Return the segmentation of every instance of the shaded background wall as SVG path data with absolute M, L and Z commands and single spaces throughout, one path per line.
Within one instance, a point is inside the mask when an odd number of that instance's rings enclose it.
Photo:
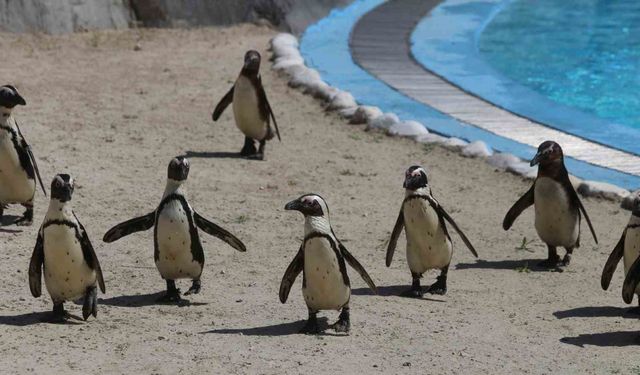
M 7 0 L 0 2 L 0 30 L 15 32 L 41 32 L 55 34 L 98 29 L 122 29 L 135 26 L 158 27 L 185 27 L 219 25 L 228 25 L 241 22 L 268 22 L 280 29 L 300 34 L 309 24 L 326 15 L 333 7 L 346 5 L 353 0 Z

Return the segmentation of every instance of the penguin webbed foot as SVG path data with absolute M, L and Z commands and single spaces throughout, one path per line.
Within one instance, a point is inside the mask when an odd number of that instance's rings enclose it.
M 257 153 L 256 146 L 255 148 L 254 140 L 248 137 L 245 137 L 245 142 L 243 147 L 240 152 L 240 156 L 246 157 L 248 158 Z
M 201 284 L 200 280 L 193 280 L 192 285 L 187 292 L 184 293 L 184 295 L 199 294 L 201 290 Z
M 246 158 L 252 160 L 260 160 L 260 161 L 264 160 L 264 153 L 260 153 L 258 152 L 251 155 L 247 155 Z
M 537 263 L 537 267 L 547 269 L 553 269 L 557 268 L 560 260 L 559 258 L 549 258 Z
M 334 332 L 339 332 L 348 333 L 350 330 L 350 322 L 349 309 L 347 308 L 343 308 L 341 313 L 337 322 L 331 325 L 330 328 L 334 329 L 336 331 Z
M 14 223 L 15 225 L 20 226 L 31 226 L 33 222 L 33 218 L 32 214 L 30 215 L 26 215 L 25 213 L 25 215 L 17 219 Z
M 169 304 L 175 304 L 178 306 L 187 306 L 191 303 L 189 301 L 182 298 L 180 290 L 176 288 L 174 280 L 166 280 L 167 285 L 167 289 L 165 294 L 156 299 L 156 303 Z
M 320 330 L 317 319 L 317 314 L 315 313 L 309 313 L 309 317 L 304 326 L 300 329 L 299 333 L 304 334 L 316 334 L 320 333 Z
M 445 295 L 447 291 L 446 280 L 441 278 L 442 277 L 438 277 L 438 279 L 435 283 L 428 287 L 426 293 L 430 294 L 441 295 Z
M 74 317 L 65 310 L 64 311 L 63 303 L 55 304 L 54 302 L 53 310 L 51 314 L 44 320 L 49 323 L 60 324 L 66 322 Z
M 565 267 L 570 265 L 571 259 L 571 254 L 566 254 L 563 258 L 561 262 L 560 261 L 560 266 L 561 266 Z
M 97 307 L 98 303 L 97 296 L 97 287 L 93 286 L 87 289 L 84 300 L 82 312 L 83 312 L 83 319 L 86 321 L 91 314 L 97 319 Z

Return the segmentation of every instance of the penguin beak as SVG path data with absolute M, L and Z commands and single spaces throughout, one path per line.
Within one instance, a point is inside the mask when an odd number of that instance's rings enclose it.
M 18 94 L 16 96 L 16 104 L 19 105 L 26 105 L 26 102 L 24 98 Z
M 303 206 L 300 200 L 296 199 L 287 203 L 284 208 L 286 210 L 292 210 L 301 211 L 303 208 Z
M 532 167 L 540 163 L 540 162 L 544 157 L 544 156 L 541 152 L 537 152 L 533 159 L 530 162 L 530 166 Z

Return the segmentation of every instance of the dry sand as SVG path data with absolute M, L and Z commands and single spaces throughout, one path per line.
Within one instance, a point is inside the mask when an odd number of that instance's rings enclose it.
M 283 142 L 270 141 L 265 163 L 228 157 L 242 146 L 243 138 L 234 126 L 230 109 L 214 125 L 209 117 L 214 104 L 229 88 L 238 72 L 245 49 L 256 47 L 267 57 L 266 49 L 274 31 L 250 25 L 222 29 L 158 30 L 92 33 L 58 37 L 0 34 L 2 81 L 16 83 L 29 104 L 15 113 L 36 154 L 47 184 L 55 173 L 68 172 L 77 179 L 74 209 L 89 231 L 104 270 L 108 294 L 102 296 L 98 319 L 63 326 L 39 322 L 51 308 L 49 297 L 34 299 L 28 291 L 27 268 L 37 231 L 48 203 L 41 193 L 37 193 L 35 225 L 24 230 L 11 226 L 0 228 L 0 372 L 5 373 L 337 373 L 436 373 L 440 374 L 559 373 L 640 373 L 637 346 L 639 320 L 626 314 L 620 295 L 622 276 L 619 268 L 608 293 L 599 287 L 600 271 L 629 216 L 614 203 L 595 199 L 583 199 L 602 242 L 596 246 L 583 224 L 582 247 L 576 251 L 572 265 L 563 273 L 538 271 L 532 266 L 547 255 L 533 228 L 533 210 L 526 211 L 509 233 L 502 230 L 501 219 L 512 203 L 528 188 L 530 182 L 439 147 L 425 147 L 407 140 L 367 133 L 322 110 L 320 103 L 290 88 L 263 63 L 263 79 L 280 124 Z M 154 210 L 163 192 L 167 164 L 174 155 L 191 154 L 192 168 L 187 187 L 191 205 L 244 239 L 249 252 L 239 253 L 217 239 L 203 235 L 206 257 L 202 291 L 188 308 L 153 304 L 164 285 L 152 259 L 152 231 L 136 234 L 109 245 L 101 243 L 102 234 L 115 223 Z M 281 276 L 298 249 L 303 232 L 301 214 L 283 211 L 285 202 L 310 191 L 322 194 L 329 202 L 334 230 L 379 284 L 381 296 L 371 296 L 353 269 L 352 331 L 349 337 L 331 335 L 308 336 L 296 334 L 307 315 L 298 280 L 285 306 L 276 297 Z M 410 283 L 402 239 L 391 269 L 384 266 L 384 249 L 403 197 L 402 181 L 405 168 L 415 162 L 427 166 L 436 196 L 473 241 L 483 261 L 477 263 L 457 237 L 447 296 L 414 300 L 395 296 Z M 534 239 L 529 252 L 515 250 L 524 237 Z M 67 303 L 67 308 L 78 315 L 82 306 Z M 6 213 L 17 216 L 22 209 L 14 206 Z M 424 278 L 424 285 L 434 281 L 435 272 Z M 327 312 L 329 324 L 337 318 L 336 312 Z M 516 271 L 527 264 L 531 272 Z M 178 284 L 186 291 L 187 280 Z

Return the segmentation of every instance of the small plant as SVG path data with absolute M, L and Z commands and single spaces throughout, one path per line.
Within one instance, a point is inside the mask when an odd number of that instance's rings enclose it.
M 525 263 L 523 266 L 515 268 L 516 271 L 520 273 L 530 273 L 530 270 L 528 266 L 528 263 Z
M 349 134 L 349 138 L 356 140 L 360 140 L 361 139 L 359 135 L 355 134 Z
M 340 175 L 343 176 L 351 176 L 355 174 L 350 170 L 348 169 L 343 169 L 345 170 L 340 171 Z
M 520 245 L 520 246 L 515 247 L 516 250 L 523 251 L 534 252 L 534 251 L 529 249 L 528 246 L 530 244 L 534 242 L 534 240 L 527 241 L 527 237 L 523 237 L 522 242 Z
M 296 186 L 298 184 L 297 181 L 291 180 L 290 180 L 287 182 L 288 186 Z
M 236 223 L 241 224 L 246 222 L 247 220 L 248 222 L 248 217 L 245 215 L 239 215 L 235 220 Z

